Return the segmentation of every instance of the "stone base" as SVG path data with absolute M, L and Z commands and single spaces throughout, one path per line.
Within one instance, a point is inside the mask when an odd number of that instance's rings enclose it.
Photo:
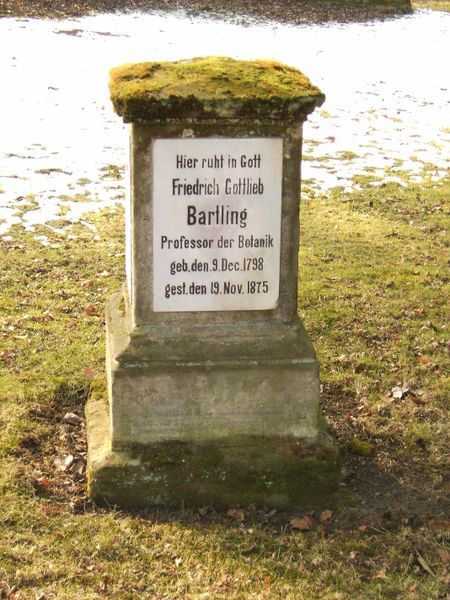
M 211 505 L 220 508 L 238 505 L 243 506 L 254 504 L 259 507 L 316 509 L 333 506 L 337 503 L 337 492 L 339 485 L 339 463 L 337 449 L 325 432 L 320 432 L 317 441 L 309 443 L 291 436 L 258 436 L 244 435 L 202 442 L 169 441 L 131 447 L 127 450 L 112 451 L 108 403 L 105 386 L 96 384 L 93 388 L 86 410 L 88 441 L 88 480 L 89 494 L 97 503 L 128 508 L 147 508 L 153 506 L 180 507 L 198 507 Z
M 339 483 L 337 450 L 320 427 L 319 408 L 319 368 L 313 347 L 300 321 L 230 324 L 192 325 L 136 328 L 132 325 L 125 294 L 113 294 L 107 305 L 107 386 L 98 389 L 94 386 L 87 408 L 89 492 L 97 502 L 127 507 L 170 506 L 222 506 L 254 504 L 279 508 L 330 506 Z
M 106 366 L 110 409 L 112 446 L 114 450 L 128 449 L 130 445 L 145 445 L 174 440 L 200 442 L 239 436 L 290 437 L 313 441 L 317 438 L 319 409 L 319 368 L 314 349 L 300 321 L 289 323 L 251 323 L 232 328 L 228 325 L 176 326 L 167 325 L 162 328 L 132 328 L 128 318 L 129 313 L 121 294 L 114 294 L 109 300 L 106 313 L 107 341 L 107 359 Z

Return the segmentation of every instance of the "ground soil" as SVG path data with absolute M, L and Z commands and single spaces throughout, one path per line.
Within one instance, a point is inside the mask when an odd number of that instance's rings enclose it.
M 345 6 L 341 2 L 309 0 L 273 0 L 263 3 L 252 0 L 223 0 L 219 3 L 212 0 L 116 0 L 112 2 L 108 0 L 0 0 L 0 17 L 30 17 L 55 19 L 112 12 L 135 11 L 175 11 L 184 10 L 195 16 L 224 17 L 238 19 L 254 18 L 294 23 L 319 23 L 331 21 L 363 21 L 395 15 L 398 11 L 392 6 L 379 7 Z

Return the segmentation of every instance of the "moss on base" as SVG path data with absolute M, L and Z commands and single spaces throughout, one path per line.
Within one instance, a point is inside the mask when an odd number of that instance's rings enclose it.
M 122 65 L 111 70 L 110 86 L 111 98 L 116 112 L 123 117 L 125 122 L 173 118 L 222 118 L 263 117 L 272 119 L 304 116 L 322 104 L 325 98 L 321 91 L 312 85 L 308 78 L 296 69 L 274 61 L 242 61 L 224 57 L 206 57 L 172 62 L 148 62 Z
M 238 504 L 244 506 L 253 503 L 257 505 L 278 508 L 319 508 L 336 504 L 340 470 L 337 449 L 325 433 L 321 433 L 318 441 L 312 444 L 292 437 L 240 436 L 199 443 L 172 441 L 131 447 L 118 451 L 111 451 L 108 408 L 106 397 L 95 393 L 89 400 L 87 408 L 88 444 L 88 478 L 90 495 L 98 503 L 133 508 L 141 508 L 158 505 L 171 506 L 206 506 L 225 507 Z

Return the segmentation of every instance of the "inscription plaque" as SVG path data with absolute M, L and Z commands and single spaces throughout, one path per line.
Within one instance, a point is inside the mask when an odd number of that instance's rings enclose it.
M 155 139 L 153 145 L 153 310 L 157 312 L 192 311 L 262 310 L 274 309 L 277 305 L 279 293 L 282 173 L 282 138 L 201 138 L 197 139 Z

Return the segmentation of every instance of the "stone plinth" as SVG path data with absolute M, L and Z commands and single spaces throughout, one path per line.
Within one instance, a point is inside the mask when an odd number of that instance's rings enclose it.
M 298 245 L 298 217 L 302 123 L 325 96 L 299 71 L 274 62 L 208 58 L 170 63 L 146 63 L 122 66 L 111 72 L 111 95 L 115 109 L 131 127 L 130 196 L 127 211 L 127 282 L 123 291 L 112 296 L 107 305 L 107 389 L 92 396 L 88 405 L 88 469 L 90 493 L 95 500 L 123 506 L 233 504 L 255 503 L 279 507 L 329 505 L 338 484 L 337 452 L 319 423 L 319 368 L 313 347 L 297 315 Z

